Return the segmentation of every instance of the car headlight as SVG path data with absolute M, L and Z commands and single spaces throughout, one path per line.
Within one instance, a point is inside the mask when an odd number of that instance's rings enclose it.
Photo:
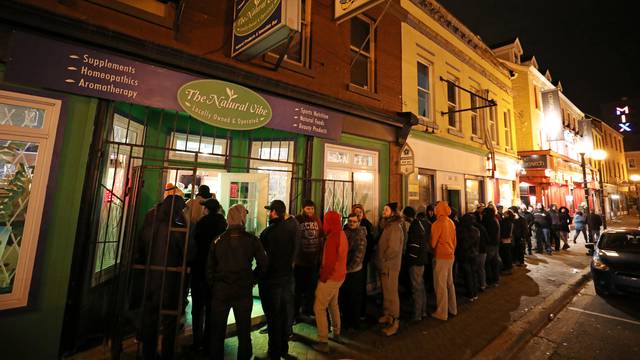
M 610 269 L 609 268 L 609 267 L 598 258 L 593 258 L 592 263 L 592 264 L 596 269 L 605 271 Z

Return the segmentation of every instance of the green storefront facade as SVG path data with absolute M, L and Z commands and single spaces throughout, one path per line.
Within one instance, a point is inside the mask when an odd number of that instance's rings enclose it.
M 30 100 L 38 113 L 45 113 L 31 97 L 58 99 L 60 110 L 51 150 L 51 160 L 45 167 L 48 176 L 41 192 L 42 214 L 40 221 L 29 225 L 39 229 L 39 236 L 20 240 L 33 242 L 37 247 L 27 263 L 18 262 L 22 254 L 14 258 L 13 276 L 0 296 L 0 343 L 7 358 L 36 359 L 55 358 L 101 342 L 113 333 L 114 325 L 109 319 L 123 306 L 121 299 L 128 294 L 118 279 L 123 272 L 121 260 L 127 256 L 128 243 L 138 236 L 144 214 L 161 200 L 167 182 L 180 187 L 187 197 L 201 184 L 208 184 L 225 209 L 237 202 L 246 204 L 250 211 L 251 231 L 260 232 L 266 225 L 267 218 L 262 206 L 274 199 L 283 199 L 292 214 L 299 212 L 301 203 L 309 197 L 324 211 L 334 208 L 346 216 L 354 203 L 364 203 L 369 217 L 376 222 L 380 207 L 390 199 L 393 150 L 398 127 L 392 123 L 368 125 L 372 120 L 331 109 L 342 117 L 340 136 L 328 138 L 266 127 L 250 130 L 229 130 L 200 121 L 186 113 L 133 102 L 124 102 L 54 90 L 45 84 L 8 82 L 4 80 L 7 68 L 0 63 L 0 89 L 5 97 L 19 99 L 24 97 L 24 105 L 0 101 L 1 110 L 27 109 Z M 3 305 L 2 296 L 13 291 L 14 282 L 26 276 L 31 278 L 22 305 Z M 41 154 L 22 148 L 24 167 L 37 175 L 32 158 Z M 16 133 L 0 124 L 0 145 L 6 147 Z M 6 167 L 3 176 L 6 184 L 15 168 Z M 131 334 L 125 325 L 119 335 L 125 337 Z M 24 245 L 13 240 L 7 247 Z M 300 100 L 300 106 L 314 106 Z M 286 101 L 299 102 L 289 97 Z

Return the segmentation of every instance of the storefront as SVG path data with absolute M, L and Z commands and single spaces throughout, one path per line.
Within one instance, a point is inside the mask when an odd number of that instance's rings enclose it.
M 297 214 L 303 201 L 309 197 L 318 203 L 318 211 L 336 210 L 347 216 L 353 204 L 362 203 L 372 223 L 377 223 L 380 205 L 388 202 L 390 151 L 398 135 L 393 124 L 380 124 L 364 118 L 223 81 L 202 78 L 88 48 L 16 32 L 10 49 L 11 59 L 4 74 L 11 85 L 1 84 L 0 111 L 4 117 L 1 139 L 3 191 L 27 197 L 29 202 L 11 226 L 0 227 L 0 288 L 0 310 L 21 307 L 35 300 L 29 298 L 29 280 L 45 271 L 57 271 L 57 277 L 72 282 L 66 301 L 44 306 L 41 316 L 57 316 L 50 329 L 56 335 L 64 325 L 63 348 L 72 348 L 106 337 L 116 341 L 131 334 L 134 320 L 127 311 L 131 259 L 145 214 L 161 200 L 167 183 L 172 183 L 192 199 L 199 185 L 208 185 L 225 210 L 241 202 L 248 210 L 247 230 L 258 235 L 266 226 L 268 219 L 263 207 L 276 198 L 284 201 L 290 214 Z M 35 250 L 53 242 L 55 236 L 57 256 L 47 253 L 46 262 L 60 262 L 60 269 L 35 264 Z M 30 182 L 32 191 L 27 195 L 14 192 L 24 188 Z M 46 231 L 47 241 L 38 244 L 39 230 Z M 21 200 L 7 197 L 1 193 L 3 203 Z M 36 91 L 21 86 L 34 86 L 52 90 Z M 258 301 L 253 316 L 262 315 Z M 49 59 L 46 67 L 38 62 L 41 58 Z M 57 343 L 48 345 L 48 349 L 58 349 Z M 123 329 L 117 334 L 109 333 L 114 329 Z M 66 282 L 56 285 L 66 290 Z
M 494 203 L 501 205 L 507 208 L 515 205 L 519 205 L 519 199 L 517 183 L 520 170 L 520 165 L 518 159 L 514 156 L 509 156 L 501 154 L 496 154 L 495 181 L 495 186 L 496 192 L 493 197 Z

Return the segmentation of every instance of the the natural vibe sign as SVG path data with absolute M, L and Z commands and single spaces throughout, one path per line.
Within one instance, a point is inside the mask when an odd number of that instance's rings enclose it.
M 261 96 L 255 92 L 242 86 L 219 80 L 204 79 L 192 81 L 182 86 L 177 93 L 178 101 L 184 110 L 196 118 L 212 125 L 233 130 L 250 130 L 265 126 L 272 119 L 272 110 L 268 102 Z
M 280 6 L 281 0 L 247 0 L 245 1 L 241 1 L 236 4 L 238 13 L 234 25 L 234 33 L 239 36 L 245 36 L 257 30 L 266 24 L 268 20 Z

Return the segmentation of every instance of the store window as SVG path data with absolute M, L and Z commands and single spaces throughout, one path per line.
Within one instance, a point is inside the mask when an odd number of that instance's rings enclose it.
M 115 113 L 108 146 L 108 159 L 100 184 L 101 197 L 100 208 L 100 221 L 95 246 L 92 285 L 96 285 L 110 278 L 113 274 L 113 266 L 120 262 L 121 244 L 120 239 L 124 232 L 124 227 L 120 224 L 126 217 L 128 211 L 129 197 L 127 189 L 136 168 L 140 168 L 142 151 L 141 147 L 144 137 L 144 126 L 120 114 Z
M 269 52 L 266 57 L 267 61 L 274 63 L 279 55 L 286 51 L 285 59 L 285 64 L 289 63 L 301 67 L 310 68 L 311 38 L 311 18 L 312 0 L 301 0 L 300 9 L 301 7 L 300 27 L 300 31 L 295 33 L 287 50 L 287 42 L 280 45 Z
M 488 113 L 489 111 L 489 128 L 492 141 L 494 144 L 499 145 L 499 142 L 497 126 L 496 122 L 497 114 L 497 110 L 495 106 L 489 108 Z
M 500 200 L 499 204 L 505 206 L 503 207 L 507 208 L 511 206 L 514 205 L 513 198 L 513 182 L 505 180 L 499 180 L 499 192 Z
M 170 148 L 173 150 L 169 152 L 169 160 L 175 160 L 194 161 L 206 163 L 224 164 L 226 156 L 228 153 L 228 140 L 225 138 L 218 138 L 201 136 L 196 134 L 189 134 L 172 132 L 170 139 Z
M 431 102 L 430 66 L 422 62 L 417 62 L 417 79 L 418 107 L 418 115 L 423 118 L 421 121 L 426 122 L 430 121 L 431 117 L 431 109 L 430 100 Z
M 407 177 L 407 204 L 417 210 L 421 210 L 430 204 L 435 204 L 435 193 L 434 189 L 435 183 L 435 174 L 424 169 L 418 169 Z
M 18 93 L 0 90 L 0 310 L 25 306 L 27 304 L 43 212 L 45 196 L 49 178 L 61 101 Z
M 469 178 L 465 180 L 465 199 L 466 211 L 469 212 L 474 211 L 477 207 L 479 203 L 483 202 L 484 184 L 483 180 L 479 179 Z
M 268 201 L 277 200 L 282 200 L 289 207 L 291 185 L 294 157 L 294 141 L 252 141 L 251 146 L 251 159 L 250 164 L 251 172 L 265 174 L 269 174 L 268 187 Z
M 375 71 L 374 67 L 375 41 L 375 35 L 372 20 L 364 16 L 351 17 L 351 43 L 350 47 L 351 51 L 351 84 L 359 88 L 372 92 L 374 91 L 374 75 Z
M 452 77 L 447 82 L 447 100 L 448 122 L 448 126 L 455 129 L 459 130 L 460 126 L 459 121 L 459 114 L 455 112 L 459 106 L 459 95 L 457 86 L 458 80 Z
M 511 121 L 510 110 L 506 110 L 503 114 L 504 125 L 505 145 L 506 149 L 511 149 L 512 147 L 512 140 Z
M 337 211 L 346 217 L 349 213 L 353 204 L 362 204 L 369 219 L 373 222 L 377 221 L 378 207 L 378 153 L 374 151 L 330 144 L 326 144 L 324 162 L 324 211 L 333 210 Z
M 628 165 L 630 169 L 635 169 L 636 167 L 636 159 L 632 158 L 629 158 L 628 161 Z

